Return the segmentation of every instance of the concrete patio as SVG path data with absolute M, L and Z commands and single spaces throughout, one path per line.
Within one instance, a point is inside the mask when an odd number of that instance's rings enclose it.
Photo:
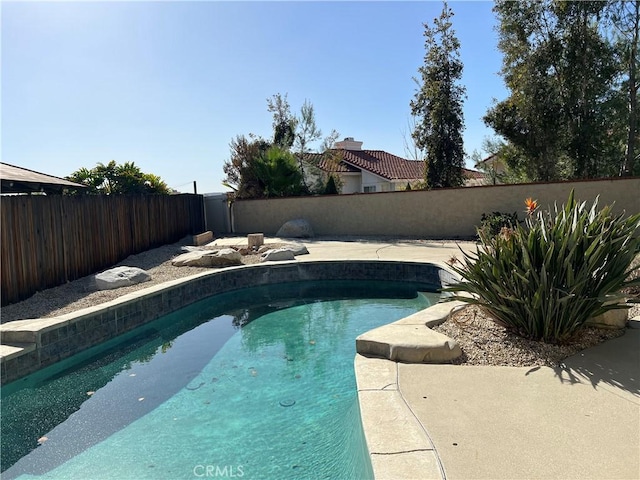
M 623 336 L 567 359 L 564 368 L 535 367 L 531 368 L 406 364 L 358 356 L 355 362 L 363 421 L 377 479 L 640 479 L 640 328 L 628 329 Z

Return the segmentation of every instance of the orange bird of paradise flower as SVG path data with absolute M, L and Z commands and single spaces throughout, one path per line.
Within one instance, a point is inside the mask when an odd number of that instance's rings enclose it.
M 534 200 L 530 197 L 525 200 L 526 212 L 528 215 L 532 215 L 534 213 L 538 206 L 537 200 Z

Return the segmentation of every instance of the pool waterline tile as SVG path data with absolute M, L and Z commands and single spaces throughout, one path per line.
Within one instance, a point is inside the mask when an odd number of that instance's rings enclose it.
M 73 337 L 73 341 L 67 341 L 53 349 L 47 350 L 42 362 L 39 354 L 22 360 L 20 371 L 16 371 L 11 361 L 3 369 L 8 373 L 0 380 L 5 384 L 20 378 L 27 369 L 30 373 L 51 364 L 52 355 L 48 352 L 55 350 L 60 356 L 67 357 L 103 342 L 209 296 L 254 286 L 311 280 L 366 280 L 413 281 L 430 284 L 435 288 L 442 287 L 442 278 L 451 278 L 451 273 L 444 270 L 442 265 L 431 263 L 370 260 L 341 261 L 329 261 L 287 262 L 235 267 L 200 273 L 186 278 L 171 281 L 122 296 L 118 299 L 55 318 L 28 320 L 7 323 L 0 326 L 3 341 L 18 341 L 35 344 L 36 351 L 62 338 Z M 0 356 L 0 364 L 4 365 L 8 360 Z

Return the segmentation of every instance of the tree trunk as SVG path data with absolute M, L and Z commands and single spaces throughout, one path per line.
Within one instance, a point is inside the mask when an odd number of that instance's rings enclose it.
M 635 0 L 635 8 L 634 23 L 632 37 L 632 43 L 629 61 L 629 111 L 628 128 L 627 149 L 623 168 L 621 172 L 622 176 L 632 176 L 635 157 L 635 147 L 637 132 L 637 63 L 640 23 L 640 0 Z

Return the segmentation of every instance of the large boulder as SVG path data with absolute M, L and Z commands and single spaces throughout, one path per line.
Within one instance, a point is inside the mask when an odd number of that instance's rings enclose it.
M 194 251 L 182 254 L 172 260 L 172 265 L 177 266 L 214 267 L 222 267 L 240 265 L 242 257 L 240 253 L 233 249 L 229 248 L 225 248 L 217 250 L 202 250 Z
M 628 319 L 628 309 L 613 309 L 595 317 L 590 318 L 586 323 L 587 326 L 592 326 L 597 328 L 610 329 L 622 329 L 626 327 Z
M 264 252 L 261 256 L 261 262 L 272 261 L 281 261 L 294 260 L 295 258 L 293 251 L 291 249 L 283 248 L 278 249 L 274 249 Z
M 98 290 L 102 290 L 113 289 L 149 281 L 151 278 L 150 274 L 144 270 L 136 267 L 120 266 L 105 271 L 94 276 L 95 285 Z
M 276 234 L 277 237 L 286 238 L 309 238 L 314 237 L 314 233 L 308 221 L 304 219 L 295 219 L 289 221 L 282 225 Z

